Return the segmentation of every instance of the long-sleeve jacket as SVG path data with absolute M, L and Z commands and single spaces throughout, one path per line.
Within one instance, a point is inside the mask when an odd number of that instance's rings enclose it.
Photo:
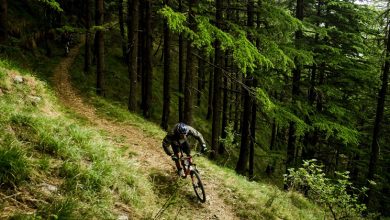
M 175 130 L 178 124 L 176 124 L 172 130 L 172 131 L 167 134 L 163 140 L 162 144 L 164 150 L 167 155 L 172 155 L 173 153 L 170 148 L 170 145 L 180 145 L 186 141 L 188 141 L 186 139 L 182 139 L 181 140 L 180 135 L 176 134 Z M 207 145 L 206 144 L 205 141 L 202 135 L 202 134 L 192 127 L 188 125 L 187 124 L 188 132 L 186 136 L 191 136 L 198 140 L 202 147 Z

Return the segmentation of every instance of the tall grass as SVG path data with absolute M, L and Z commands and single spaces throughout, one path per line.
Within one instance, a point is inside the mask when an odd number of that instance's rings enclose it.
M 28 191 L 30 196 L 34 197 L 35 204 L 30 204 L 38 211 L 28 216 L 23 211 L 15 212 L 14 218 L 31 219 L 89 219 L 98 218 L 102 216 L 106 219 L 115 219 L 119 213 L 115 206 L 117 202 L 125 204 L 131 211 L 130 216 L 150 216 L 155 208 L 145 210 L 145 206 L 156 207 L 157 201 L 147 175 L 129 160 L 121 157 L 121 151 L 110 142 L 97 129 L 86 127 L 75 120 L 74 115 L 60 112 L 63 108 L 56 103 L 56 99 L 45 83 L 36 80 L 27 72 L 18 71 L 11 63 L 0 59 L 0 88 L 3 92 L 0 99 L 0 131 L 0 187 L 0 192 L 7 194 L 12 194 L 12 188 L 22 188 Z M 42 194 L 40 184 L 46 182 L 57 182 L 58 193 Z M 24 83 L 14 83 L 12 77 L 14 75 L 23 75 Z M 32 103 L 29 97 L 32 95 L 40 97 L 42 101 L 38 103 Z
M 20 145 L 17 144 L 17 142 L 11 142 L 12 138 L 7 135 L 0 138 L 5 141 L 0 141 L 0 184 L 1 182 L 0 188 L 4 187 L 8 187 L 18 185 L 29 177 L 31 170 L 30 164 L 25 152 Z

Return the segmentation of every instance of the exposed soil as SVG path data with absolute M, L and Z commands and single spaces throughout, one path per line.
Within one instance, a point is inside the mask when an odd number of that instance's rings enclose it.
M 54 78 L 53 78 L 58 96 L 63 105 L 69 108 L 81 116 L 84 117 L 98 129 L 108 132 L 114 143 L 117 136 L 121 139 L 121 143 L 117 143 L 118 147 L 128 147 L 130 151 L 135 153 L 135 158 L 142 168 L 148 169 L 147 172 L 152 172 L 164 173 L 171 177 L 175 175 L 173 162 L 170 159 L 163 151 L 161 145 L 161 140 L 154 139 L 145 136 L 142 130 L 136 127 L 123 123 L 116 122 L 103 118 L 97 114 L 94 107 L 83 100 L 81 96 L 76 89 L 72 87 L 68 71 L 80 49 L 80 45 L 71 50 L 70 54 L 60 63 L 54 71 Z M 196 199 L 188 197 L 194 205 L 190 207 L 167 207 L 170 209 L 177 208 L 176 212 L 180 212 L 178 216 L 189 216 L 185 212 L 193 212 L 197 209 L 197 216 L 191 216 L 197 219 L 239 219 L 235 214 L 232 208 L 219 196 L 218 189 L 221 187 L 216 179 L 213 178 L 212 175 L 204 175 L 203 180 L 207 196 L 207 201 L 203 204 L 196 202 Z M 167 178 L 170 180 L 187 181 L 188 191 L 192 190 L 188 179 L 184 180 L 179 180 L 176 178 Z M 132 209 L 124 207 L 121 203 L 119 210 L 124 211 Z M 166 186 L 173 183 L 166 181 Z M 156 214 L 160 210 L 155 210 Z M 129 216 L 131 220 L 133 216 Z M 130 212 L 126 212 L 130 215 Z

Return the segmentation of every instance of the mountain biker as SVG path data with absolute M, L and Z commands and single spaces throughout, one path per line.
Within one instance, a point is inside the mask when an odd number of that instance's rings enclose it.
M 163 140 L 162 145 L 165 152 L 169 157 L 170 155 L 173 161 L 174 159 L 177 170 L 179 176 L 184 176 L 184 172 L 180 164 L 179 159 L 179 154 L 181 149 L 187 156 L 190 156 L 191 150 L 187 138 L 188 136 L 192 136 L 198 140 L 201 145 L 201 152 L 204 153 L 207 149 L 206 144 L 202 135 L 202 134 L 192 127 L 180 122 L 175 125 L 171 132 L 167 134 Z M 169 149 L 170 144 L 172 146 L 173 152 Z
M 62 38 L 63 45 L 64 43 L 65 54 L 67 57 L 68 53 L 69 55 L 70 49 L 72 38 L 72 33 L 71 33 L 67 31 L 66 31 L 62 34 L 61 38 Z

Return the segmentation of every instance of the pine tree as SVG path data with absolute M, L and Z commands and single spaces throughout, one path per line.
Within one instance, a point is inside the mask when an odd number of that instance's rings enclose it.
M 8 12 L 8 6 L 7 1 L 9 0 L 1 0 L 0 3 L 0 43 L 4 42 L 7 39 L 8 35 L 8 20 L 7 16 Z
M 119 25 L 121 38 L 122 54 L 124 62 L 127 62 L 127 51 L 125 35 L 125 31 L 124 16 L 124 11 L 123 0 L 118 0 L 117 5 L 118 3 L 118 11 Z
M 211 158 L 215 159 L 220 151 L 219 149 L 219 140 L 221 129 L 221 121 L 222 99 L 221 93 L 222 77 L 222 56 L 221 43 L 218 38 L 215 42 L 215 48 L 214 71 L 214 87 L 213 102 L 212 125 L 212 142 L 211 147 L 212 149 Z M 216 0 L 216 27 L 220 29 L 222 20 L 222 0 Z
M 170 32 L 167 21 L 165 18 L 164 25 L 164 46 L 163 51 L 164 55 L 164 76 L 163 101 L 163 111 L 162 115 L 161 126 L 164 130 L 168 130 L 168 123 L 170 112 L 170 70 L 171 72 L 170 65 L 171 61 L 170 50 L 171 41 L 170 36 Z M 169 0 L 164 0 L 164 4 L 167 5 L 169 4 Z
M 85 26 L 86 30 L 85 41 L 85 48 L 84 67 L 84 72 L 89 74 L 91 62 L 91 32 L 90 27 L 91 29 L 92 16 L 91 11 L 92 13 L 92 4 L 91 0 L 85 0 Z
M 137 85 L 137 66 L 138 44 L 138 40 L 139 8 L 139 0 L 128 0 L 128 16 L 127 20 L 128 26 L 128 38 L 129 52 L 128 56 L 129 60 L 128 65 L 130 84 L 129 98 L 128 107 L 129 110 L 135 112 L 137 108 L 137 101 L 136 97 Z
M 152 80 L 153 76 L 152 61 L 152 40 L 151 7 L 151 1 L 149 0 L 145 0 L 144 4 L 145 6 L 145 42 L 145 48 L 144 53 L 143 53 L 145 57 L 144 62 L 145 67 L 144 70 L 144 78 L 145 83 L 144 85 L 145 89 L 145 93 L 143 99 L 143 104 L 144 102 L 143 109 L 143 114 L 145 118 L 150 118 L 151 114 L 152 90 Z
M 105 95 L 104 80 L 104 30 L 100 29 L 101 30 L 98 30 L 96 34 L 97 40 L 97 73 L 96 90 L 97 94 L 103 96 Z M 96 26 L 100 26 L 104 24 L 104 0 L 96 0 Z
M 193 121 L 194 87 L 195 66 L 193 52 L 192 44 L 192 40 L 189 39 L 187 42 L 187 46 L 186 73 L 185 77 L 184 98 L 184 123 L 189 124 L 191 125 Z M 195 29 L 195 13 L 193 7 L 195 7 L 196 1 L 197 0 L 188 0 L 188 5 L 189 9 L 188 14 L 188 18 L 190 29 L 194 31 Z
M 383 120 L 383 117 L 387 92 L 389 78 L 390 64 L 389 57 L 390 59 L 390 28 L 388 24 L 387 29 L 388 31 L 387 36 L 385 62 L 381 82 L 381 87 L 378 93 L 376 114 L 375 115 L 375 120 L 372 139 L 370 160 L 367 177 L 368 181 L 374 181 L 378 168 L 379 153 L 380 151 L 379 139 L 381 131 L 381 124 Z M 369 183 L 369 188 L 368 195 L 366 201 L 367 206 L 371 206 L 371 202 L 373 201 L 375 195 L 373 191 L 374 191 L 371 185 Z

